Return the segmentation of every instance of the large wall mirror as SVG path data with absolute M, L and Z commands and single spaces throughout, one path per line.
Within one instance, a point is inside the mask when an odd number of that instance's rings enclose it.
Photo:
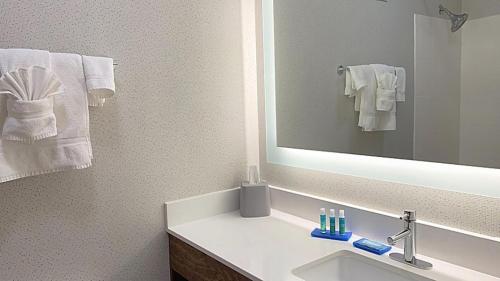
M 500 0 L 263 0 L 263 21 L 268 159 L 276 163 L 419 185 L 429 186 L 491 196 L 500 197 L 500 93 Z

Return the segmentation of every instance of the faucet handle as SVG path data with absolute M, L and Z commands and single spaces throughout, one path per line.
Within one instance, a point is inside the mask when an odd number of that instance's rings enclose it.
M 404 214 L 400 219 L 408 222 L 415 221 L 416 219 L 416 211 L 414 210 L 406 210 L 405 209 Z

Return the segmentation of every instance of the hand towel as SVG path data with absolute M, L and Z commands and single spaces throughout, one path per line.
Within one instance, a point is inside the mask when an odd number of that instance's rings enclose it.
M 53 96 L 63 93 L 63 85 L 54 73 L 45 68 L 37 66 L 30 66 L 32 67 L 17 69 L 16 71 L 5 73 L 0 79 L 0 94 L 8 96 L 6 108 L 7 110 L 7 117 L 3 125 L 2 138 L 6 140 L 32 142 L 57 135 L 56 119 L 53 108 Z
M 396 67 L 397 84 L 396 87 L 396 101 L 399 102 L 404 102 L 405 100 L 406 80 L 406 72 L 404 68 L 402 67 Z
M 47 51 L 24 49 L 2 49 L 0 52 L 0 68 L 2 72 L 0 79 L 0 95 L 4 95 L 8 96 L 6 107 L 7 109 L 7 117 L 3 125 L 2 138 L 6 140 L 28 142 L 28 143 L 57 135 L 56 119 L 53 110 L 53 96 L 63 93 L 63 86 L 59 79 L 51 70 L 50 53 Z
M 361 65 L 357 66 L 349 66 L 348 69 L 351 75 L 352 83 L 352 87 L 355 92 L 355 111 L 360 111 L 358 126 L 367 131 L 373 130 L 376 126 L 375 93 L 376 95 L 376 80 L 373 68 L 368 65 Z
M 370 94 L 371 89 L 366 89 L 370 84 L 372 77 L 371 78 L 372 70 L 368 66 L 360 65 L 358 66 L 351 66 L 347 67 L 346 78 L 346 83 L 349 83 L 351 89 L 346 89 L 346 95 L 349 94 L 349 96 L 355 98 L 355 111 L 360 111 L 362 96 L 363 92 Z
M 52 53 L 51 58 L 52 68 L 65 87 L 64 95 L 54 95 L 54 111 L 57 121 L 58 132 L 57 136 L 41 140 L 31 144 L 0 140 L 0 183 L 18 178 L 73 169 L 81 169 L 91 166 L 92 152 L 89 131 L 89 116 L 85 77 L 83 71 L 82 57 L 80 55 Z M 0 118 L 5 115 L 0 113 Z
M 348 66 L 346 72 L 346 76 L 345 95 L 356 100 L 355 101 L 354 107 L 355 111 L 359 112 L 360 108 L 360 93 L 357 88 L 356 90 L 356 85 L 354 84 L 354 80 L 352 79 L 352 75 L 349 67 Z
M 352 98 L 353 97 L 355 97 L 356 92 L 353 85 L 351 73 L 349 68 L 347 68 L 345 76 L 346 77 L 345 82 L 345 95 Z
M 113 59 L 104 57 L 83 56 L 83 61 L 84 73 L 86 78 L 86 82 L 88 94 L 88 98 L 89 106 L 96 107 L 103 106 L 106 98 L 113 96 L 115 92 L 114 72 L 113 65 Z
M 380 111 L 391 111 L 396 108 L 396 90 L 397 80 L 395 67 L 379 64 L 372 64 L 377 80 L 376 105 L 376 109 Z

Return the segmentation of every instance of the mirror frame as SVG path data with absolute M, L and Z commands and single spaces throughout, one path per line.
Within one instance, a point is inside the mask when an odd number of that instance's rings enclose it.
M 500 198 L 500 169 L 487 168 L 470 166 L 388 158 L 340 153 L 278 147 L 277 142 L 276 118 L 275 75 L 274 21 L 274 0 L 262 0 L 262 22 L 264 73 L 265 106 L 266 128 L 266 147 L 267 159 L 269 163 L 313 170 L 405 184 L 491 197 Z

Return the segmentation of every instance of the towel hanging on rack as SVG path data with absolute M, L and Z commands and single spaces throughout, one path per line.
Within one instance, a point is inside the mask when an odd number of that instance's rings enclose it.
M 57 135 L 30 143 L 11 141 L 0 137 L 0 183 L 24 177 L 75 169 L 83 169 L 91 166 L 93 157 L 90 139 L 89 126 L 89 95 L 83 67 L 83 59 L 81 55 L 75 54 L 51 53 L 50 58 L 51 69 L 59 79 L 65 90 L 63 94 L 53 95 L 53 111 L 57 121 Z M 103 76 L 95 75 L 94 78 L 103 77 L 114 80 L 114 76 L 108 74 L 114 70 L 111 59 L 111 68 L 103 72 Z M 111 96 L 114 92 L 114 81 L 106 80 L 102 85 L 106 87 L 113 86 L 111 93 L 106 96 Z M 1 106 L 0 111 L 0 125 L 5 123 L 5 107 Z M 0 54 L 0 67 L 2 63 Z

